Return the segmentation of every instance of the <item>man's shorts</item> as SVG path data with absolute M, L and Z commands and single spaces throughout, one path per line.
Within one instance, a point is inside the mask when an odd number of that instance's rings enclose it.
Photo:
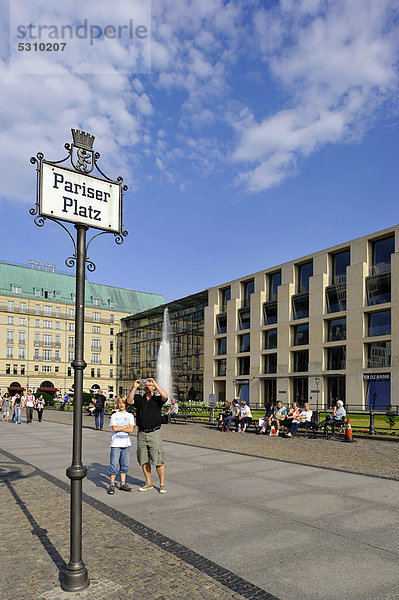
M 143 464 L 150 463 L 159 466 L 163 465 L 165 461 L 161 431 L 160 429 L 150 433 L 138 431 L 137 436 L 137 459 L 141 467 Z

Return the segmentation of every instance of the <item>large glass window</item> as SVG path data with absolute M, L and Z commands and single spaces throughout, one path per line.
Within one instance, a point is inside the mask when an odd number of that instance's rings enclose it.
M 293 398 L 302 408 L 304 405 L 304 403 L 308 401 L 308 377 L 293 377 Z
M 346 368 L 346 346 L 336 346 L 338 347 L 327 348 L 327 370 L 342 370 Z
M 391 254 L 395 252 L 395 239 L 394 234 L 388 237 L 380 240 L 372 241 L 372 265 L 374 269 L 374 273 L 379 273 L 391 270 L 390 269 L 391 259 Z
M 308 371 L 309 355 L 309 350 L 303 350 L 297 351 L 292 353 L 293 363 L 293 372 L 304 372 Z
M 249 375 L 250 371 L 250 358 L 249 356 L 247 357 L 242 357 L 238 359 L 238 375 Z
M 250 350 L 250 334 L 244 334 L 246 335 L 242 335 L 238 336 L 238 352 L 249 352 Z
M 253 280 L 249 280 L 242 283 L 242 306 L 244 307 L 249 306 L 250 301 L 250 297 L 254 292 L 254 280 L 252 279 Z
M 299 294 L 292 297 L 292 305 L 293 319 L 295 320 L 309 317 L 309 294 L 305 293 L 303 294 Z
M 281 284 L 281 271 L 278 271 L 278 272 L 271 274 L 267 276 L 268 282 L 268 299 L 269 301 L 273 301 L 277 300 L 277 289 Z
M 346 269 L 350 264 L 350 250 L 346 250 L 332 255 L 331 259 L 332 261 L 332 280 L 331 282 L 333 285 L 347 282 L 346 281 Z
M 309 342 L 309 325 L 307 322 L 306 324 L 300 325 L 293 327 L 293 345 L 296 346 L 303 345 L 307 345 Z
M 240 330 L 249 329 L 250 327 L 250 308 L 245 308 L 247 309 L 243 309 L 239 310 L 238 318 L 239 324 L 239 328 Z
M 338 284 L 326 288 L 326 296 L 327 312 L 330 313 L 338 312 L 346 310 L 346 284 Z
M 231 288 L 230 286 L 228 287 L 220 290 L 220 308 L 221 312 L 225 312 L 227 309 L 227 303 L 231 298 Z
M 368 325 L 367 336 L 391 335 L 391 310 L 385 310 L 387 311 L 382 311 L 368 314 Z
M 327 342 L 346 340 L 346 317 L 336 319 L 332 319 L 327 322 Z
M 277 323 L 277 303 L 276 301 L 272 301 L 270 302 L 265 302 L 263 306 L 264 321 L 264 325 L 269 325 Z
M 391 342 L 375 342 L 373 343 L 367 344 L 367 352 L 368 360 L 367 364 L 368 368 L 391 367 Z
M 227 365 L 226 359 L 219 359 L 221 360 L 216 360 L 215 362 L 216 370 L 215 368 L 216 376 L 226 376 L 226 363 Z
M 370 306 L 378 304 L 390 302 L 391 300 L 391 278 L 390 273 L 383 273 L 379 275 L 377 274 L 367 277 L 366 281 L 367 303 Z
M 227 338 L 225 337 L 217 340 L 216 345 L 217 343 L 217 354 L 220 355 L 225 355 L 227 352 Z
M 277 353 L 271 353 L 273 354 L 268 354 L 264 355 L 263 359 L 264 363 L 264 367 L 263 371 L 265 374 L 276 373 L 277 371 Z
M 345 404 L 346 398 L 346 384 L 345 375 L 341 375 L 337 376 L 331 376 L 327 377 L 327 408 L 333 408 L 336 404 L 336 400 L 342 400 Z
M 301 294 L 309 292 L 309 280 L 313 273 L 313 262 L 311 261 L 297 266 L 297 293 Z
M 272 330 L 265 331 L 264 334 L 264 349 L 272 349 L 277 348 L 277 329 L 270 329 Z
M 227 332 L 227 316 L 225 315 L 217 315 L 216 320 L 216 333 L 219 334 L 223 334 Z

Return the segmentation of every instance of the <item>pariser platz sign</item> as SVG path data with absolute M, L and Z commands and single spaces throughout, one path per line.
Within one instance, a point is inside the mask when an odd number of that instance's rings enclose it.
M 78 172 L 52 164 L 43 160 L 41 164 L 40 192 L 39 197 L 39 212 L 43 216 L 81 224 L 111 232 L 117 233 L 121 232 L 121 209 L 122 201 L 121 186 L 117 183 L 112 183 L 94 176 Z

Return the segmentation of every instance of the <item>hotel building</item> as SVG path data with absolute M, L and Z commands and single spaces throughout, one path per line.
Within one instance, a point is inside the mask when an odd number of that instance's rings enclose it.
M 58 391 L 63 393 L 73 388 L 73 371 L 71 364 L 74 358 L 75 332 L 75 275 L 56 272 L 52 266 L 46 265 L 36 268 L 13 265 L 0 262 L 0 382 L 1 393 L 32 389 L 45 391 L 53 395 Z M 165 302 L 161 295 L 93 283 L 85 280 L 85 359 L 87 366 L 84 371 L 84 391 L 103 389 L 112 396 L 117 388 L 117 356 L 116 337 L 120 329 L 120 318 L 154 307 Z
M 215 392 L 218 401 L 240 397 L 248 400 L 251 406 L 262 406 L 271 401 L 281 400 L 285 403 L 309 401 L 313 408 L 331 407 L 338 397 L 353 409 L 366 409 L 371 404 L 378 408 L 385 408 L 387 404 L 399 405 L 399 225 L 223 284 L 208 290 L 208 305 L 205 309 L 204 346 L 204 398 Z

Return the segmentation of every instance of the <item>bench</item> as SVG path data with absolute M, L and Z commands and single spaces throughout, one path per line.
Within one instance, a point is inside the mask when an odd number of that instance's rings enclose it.
M 246 423 L 246 432 L 252 426 L 256 427 L 256 421 L 255 421 L 252 419 Z M 217 428 L 220 432 L 222 429 L 223 421 L 219 421 L 218 419 L 217 424 Z M 232 431 L 236 426 L 236 425 L 233 421 L 232 426 L 233 427 L 229 430 Z
M 186 425 L 188 419 L 193 420 L 197 417 L 198 417 L 198 414 L 182 413 L 178 413 L 176 414 L 172 414 L 170 423 L 171 422 L 177 423 L 178 421 L 183 420 Z

